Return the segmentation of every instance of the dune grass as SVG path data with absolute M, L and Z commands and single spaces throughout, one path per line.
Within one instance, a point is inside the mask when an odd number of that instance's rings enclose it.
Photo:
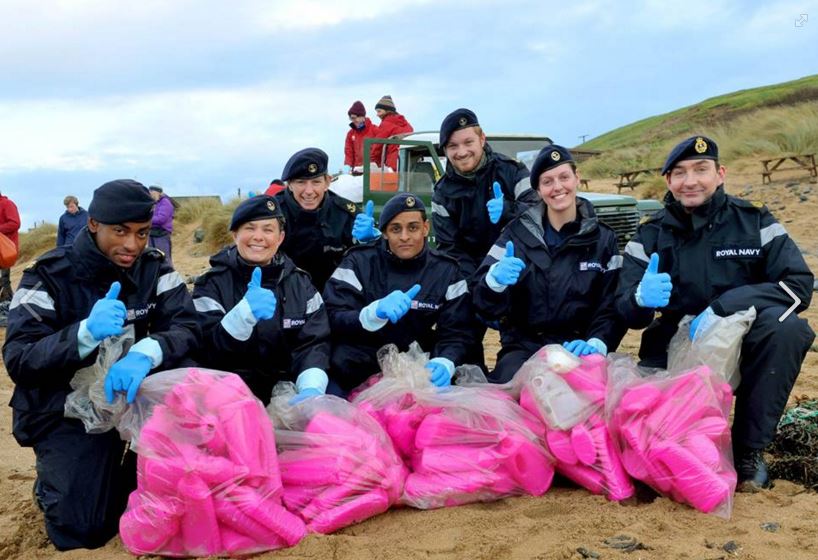
M 57 233 L 57 226 L 50 223 L 46 223 L 19 234 L 19 241 L 18 262 L 27 262 L 56 247 Z
M 688 135 L 703 134 L 718 142 L 721 162 L 727 165 L 738 158 L 772 156 L 788 154 L 818 153 L 818 101 L 806 101 L 787 106 L 764 107 L 738 115 L 727 121 L 713 121 L 709 124 L 697 125 L 694 120 L 689 123 L 674 136 L 650 143 L 634 138 L 632 145 L 609 149 L 582 164 L 582 172 L 590 178 L 615 177 L 623 171 L 647 168 L 660 167 L 673 146 Z
M 229 224 L 234 210 L 242 199 L 234 198 L 221 207 L 210 210 L 201 216 L 201 224 L 205 231 L 205 235 L 204 242 L 208 250 L 213 253 L 217 252 L 224 247 L 233 243 L 233 240 L 229 230 Z

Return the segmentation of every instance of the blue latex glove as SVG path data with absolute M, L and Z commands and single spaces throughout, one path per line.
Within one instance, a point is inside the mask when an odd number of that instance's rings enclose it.
M 375 227 L 374 212 L 374 202 L 370 199 L 365 206 L 365 212 L 356 215 L 352 230 L 352 237 L 360 242 L 368 242 L 380 236 L 380 231 Z
M 490 220 L 492 224 L 497 224 L 502 216 L 504 199 L 503 198 L 503 193 L 500 184 L 495 181 L 493 185 L 494 198 L 490 199 L 486 204 Z
M 323 394 L 318 388 L 306 388 L 300 391 L 288 401 L 290 405 L 295 405 L 303 401 Z
M 121 289 L 121 284 L 118 282 L 113 282 L 105 296 L 95 303 L 86 321 L 86 327 L 96 341 L 101 341 L 106 338 L 112 336 L 120 335 L 124 332 L 123 327 L 126 316 L 126 309 L 124 303 L 117 299 Z
M 689 329 L 689 337 L 691 341 L 695 340 L 696 331 L 699 325 L 703 318 L 715 313 L 710 307 L 708 307 L 693 319 L 690 324 Z
M 672 290 L 672 284 L 670 275 L 666 273 L 659 273 L 659 254 L 653 253 L 650 258 L 649 264 L 637 289 L 635 298 L 639 306 L 649 308 L 661 308 L 668 305 Z
M 415 284 L 406 292 L 396 290 L 385 297 L 379 300 L 376 309 L 376 316 L 381 319 L 387 319 L 394 324 L 398 322 L 410 309 L 412 300 L 419 292 L 421 288 L 420 284 Z
M 564 342 L 563 347 L 577 357 L 582 356 L 599 353 L 598 349 L 585 341 L 580 339 L 577 339 L 570 342 Z
M 255 267 L 252 273 L 250 282 L 248 284 L 248 289 L 244 297 L 248 304 L 256 320 L 263 320 L 270 319 L 274 316 L 277 303 L 276 295 L 270 290 L 261 287 L 262 272 L 260 267 Z
M 494 280 L 499 284 L 507 286 L 516 284 L 519 278 L 520 274 L 525 268 L 525 262 L 514 256 L 514 246 L 512 241 L 506 243 L 506 255 L 495 264 L 490 272 Z
M 342 169 L 342 173 L 347 175 L 351 173 L 351 167 L 348 165 L 344 165 Z
M 424 366 L 430 370 L 430 379 L 433 385 L 440 387 L 445 387 L 451 385 L 451 375 L 446 365 L 440 362 L 435 361 L 435 359 L 432 359 Z
M 131 351 L 113 365 L 109 370 L 104 380 L 104 389 L 108 403 L 114 403 L 114 392 L 126 392 L 126 403 L 132 403 L 142 381 L 149 372 L 152 366 L 151 358 L 143 353 Z

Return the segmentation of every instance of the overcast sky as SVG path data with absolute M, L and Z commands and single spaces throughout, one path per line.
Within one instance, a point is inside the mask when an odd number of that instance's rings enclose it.
M 341 168 L 349 105 L 360 98 L 373 118 L 376 100 L 388 93 L 416 130 L 436 130 L 444 115 L 460 106 L 472 107 L 487 131 L 544 134 L 568 146 L 641 118 L 673 110 L 718 94 L 818 74 L 818 1 L 743 2 L 733 1 L 647 2 L 433 1 L 143 0 L 0 0 L 0 190 L 18 203 L 25 228 L 44 219 L 55 222 L 64 209 L 62 198 L 75 193 L 86 207 L 94 188 L 108 180 L 126 177 L 164 186 L 168 194 L 228 194 L 264 189 L 294 151 L 312 145 L 329 152 L 331 170 Z

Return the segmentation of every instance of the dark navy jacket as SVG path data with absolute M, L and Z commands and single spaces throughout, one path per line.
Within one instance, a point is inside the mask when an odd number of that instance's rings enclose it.
M 473 344 L 474 335 L 471 325 L 472 309 L 466 284 L 454 260 L 426 247 L 416 258 L 404 260 L 398 258 L 389 251 L 386 239 L 380 239 L 369 244 L 353 247 L 333 274 L 325 288 L 324 295 L 332 329 L 333 348 L 332 363 L 336 378 L 345 389 L 354 388 L 372 374 L 381 371 L 375 355 L 382 346 L 391 343 L 397 345 L 400 351 L 406 351 L 412 341 L 417 341 L 423 350 L 430 353 L 430 357 L 445 357 L 457 365 L 462 363 L 469 344 Z M 421 289 L 407 314 L 395 324 L 389 323 L 373 332 L 364 329 L 358 316 L 364 307 L 396 290 L 406 291 L 416 284 L 420 284 Z
M 88 219 L 88 214 L 86 210 L 80 207 L 76 214 L 72 214 L 67 211 L 60 217 L 58 225 L 57 238 L 57 246 L 72 245 L 79 232 L 87 225 Z
M 615 232 L 596 219 L 591 202 L 577 197 L 577 220 L 563 226 L 564 239 L 552 252 L 544 241 L 545 202 L 534 206 L 508 225 L 478 269 L 478 281 L 474 288 L 474 304 L 480 314 L 491 320 L 499 320 L 502 347 L 516 347 L 535 350 L 543 345 L 581 339 L 597 338 L 603 341 L 611 352 L 615 350 L 627 330 L 616 312 L 614 301 L 617 278 L 622 259 L 618 254 Z M 501 292 L 495 292 L 485 283 L 489 268 L 505 255 L 508 240 L 514 243 L 515 255 L 527 264 L 517 283 Z
M 88 317 L 94 304 L 106 294 L 112 282 L 119 281 L 122 285 L 119 299 L 124 302 L 127 310 L 126 325 L 133 324 L 137 341 L 148 336 L 158 341 L 163 353 L 163 362 L 156 370 L 170 369 L 186 363 L 185 358 L 199 345 L 201 334 L 193 304 L 182 277 L 167 264 L 160 252 L 148 247 L 129 270 L 118 267 L 100 252 L 88 230 L 84 229 L 71 246 L 63 246 L 46 253 L 24 272 L 10 309 L 7 334 L 3 352 L 6 367 L 16 386 L 10 404 L 15 411 L 14 434 L 22 445 L 40 413 L 56 413 L 62 416 L 65 398 L 70 389 L 69 382 L 77 370 L 93 364 L 97 356 L 97 349 L 84 359 L 79 357 L 77 336 L 80 322 Z
M 685 314 L 696 315 L 709 306 L 720 316 L 726 316 L 754 305 L 758 312 L 770 306 L 790 307 L 795 301 L 777 284 L 781 280 L 802 300 L 795 312 L 807 309 L 811 299 L 814 278 L 795 243 L 765 206 L 727 195 L 721 185 L 710 200 L 689 215 L 669 192 L 665 199 L 666 207 L 643 223 L 625 249 L 624 262 L 617 293 L 617 306 L 630 328 L 642 328 L 651 325 L 643 334 L 640 355 L 646 364 L 662 367 L 666 360 L 668 343 L 678 326 L 679 321 Z M 635 292 L 653 252 L 659 253 L 659 270 L 670 274 L 673 286 L 669 305 L 659 311 L 659 318 L 654 322 L 654 310 L 637 306 Z
M 244 297 L 254 267 L 241 259 L 235 245 L 221 251 L 210 259 L 211 269 L 197 279 L 193 293 L 194 304 L 200 315 L 204 333 L 204 341 L 198 361 L 204 366 L 236 373 L 241 376 L 257 397 L 265 403 L 269 402 L 273 385 L 280 380 L 294 381 L 301 372 L 314 366 L 328 372 L 330 347 L 328 317 L 320 295 L 313 286 L 307 273 L 295 267 L 291 259 L 279 253 L 270 265 L 262 267 L 262 287 L 272 290 L 278 301 L 273 319 L 259 321 L 246 341 L 236 340 L 221 324 L 221 319 Z
M 322 204 L 317 210 L 309 211 L 302 209 L 294 198 L 290 190 L 286 188 L 275 196 L 278 201 L 286 219 L 286 235 L 281 250 L 289 256 L 297 266 L 310 274 L 313 284 L 320 292 L 328 279 L 340 262 L 346 250 L 353 245 L 352 231 L 355 215 L 360 212 L 354 203 L 328 190 Z
M 486 162 L 469 178 L 457 173 L 451 163 L 447 163 L 446 172 L 435 185 L 432 200 L 432 218 L 436 244 L 439 251 L 456 259 L 465 278 L 472 284 L 472 276 L 505 225 L 531 205 L 540 200 L 536 192 L 530 187 L 528 170 L 524 164 L 495 152 L 486 144 L 485 148 Z M 504 211 L 497 225 L 490 222 L 486 205 L 494 196 L 492 184 L 496 181 L 500 183 L 504 196 Z

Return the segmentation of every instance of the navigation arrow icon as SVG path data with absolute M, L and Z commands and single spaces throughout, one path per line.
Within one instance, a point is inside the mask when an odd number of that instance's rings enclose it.
M 792 291 L 786 286 L 783 281 L 779 281 L 779 284 L 782 288 L 794 301 L 794 302 L 778 319 L 779 322 L 783 322 L 802 302 L 800 298 Z

